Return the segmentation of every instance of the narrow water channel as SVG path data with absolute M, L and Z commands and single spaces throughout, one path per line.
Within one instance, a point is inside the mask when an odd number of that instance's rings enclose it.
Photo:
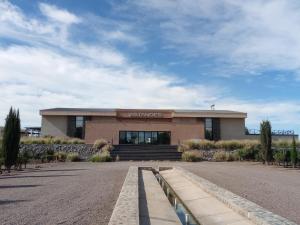
M 154 171 L 153 172 L 158 182 L 162 188 L 169 201 L 176 213 L 180 220 L 182 224 L 187 225 L 201 225 L 201 224 L 197 222 L 195 218 L 185 206 L 182 201 L 181 201 L 173 190 L 170 186 L 159 173 L 160 172 Z

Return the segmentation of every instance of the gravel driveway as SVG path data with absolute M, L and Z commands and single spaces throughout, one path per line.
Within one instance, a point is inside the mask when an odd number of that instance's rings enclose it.
M 296 222 L 300 225 L 300 179 L 300 170 L 292 170 L 246 162 L 240 163 L 235 162 L 225 163 L 202 162 L 198 163 L 164 162 L 118 162 L 116 163 L 69 163 L 43 164 L 41 169 L 29 169 L 12 176 L 0 176 L 0 224 L 31 224 L 48 225 L 61 224 L 96 225 L 107 224 L 118 196 L 126 174 L 130 165 L 157 166 L 180 166 L 217 184 L 266 208 L 271 211 Z

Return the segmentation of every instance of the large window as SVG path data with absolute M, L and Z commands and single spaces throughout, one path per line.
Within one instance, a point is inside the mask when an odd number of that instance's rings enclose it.
M 216 141 L 220 139 L 220 122 L 219 118 L 206 118 L 205 121 L 205 139 L 210 140 L 214 140 Z
M 84 138 L 85 124 L 85 117 L 81 116 L 70 116 L 68 119 L 68 132 L 67 132 L 69 137 L 74 137 L 83 139 Z
M 156 144 L 162 144 L 160 145 L 170 144 L 171 137 L 171 133 L 167 131 L 120 131 L 119 134 L 119 143 L 122 144 L 151 144 L 155 145 Z

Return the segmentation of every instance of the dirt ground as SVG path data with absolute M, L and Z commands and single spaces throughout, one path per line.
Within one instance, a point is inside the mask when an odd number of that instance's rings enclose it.
M 41 169 L 30 169 L 8 176 L 0 176 L 0 223 L 6 225 L 11 224 L 40 224 L 67 224 L 92 225 L 107 224 L 118 196 L 128 169 L 130 165 L 151 166 L 180 166 L 221 186 L 266 208 L 271 211 L 300 224 L 300 171 L 244 162 L 240 163 L 235 162 L 225 163 L 203 162 L 198 163 L 168 162 L 115 162 L 113 163 L 69 163 L 43 164 Z

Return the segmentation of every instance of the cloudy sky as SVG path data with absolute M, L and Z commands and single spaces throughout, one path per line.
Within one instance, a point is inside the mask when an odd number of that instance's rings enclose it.
M 22 126 L 40 125 L 39 109 L 55 107 L 75 107 L 162 108 L 209 109 L 211 104 L 215 104 L 217 109 L 228 109 L 248 112 L 247 128 L 258 128 L 262 119 L 270 119 L 274 129 L 293 129 L 300 133 L 300 0 L 144 0 L 100 0 L 54 0 L 48 1 L 24 0 L 0 1 L 0 125 L 4 124 L 5 117 L 11 105 L 20 109 Z

